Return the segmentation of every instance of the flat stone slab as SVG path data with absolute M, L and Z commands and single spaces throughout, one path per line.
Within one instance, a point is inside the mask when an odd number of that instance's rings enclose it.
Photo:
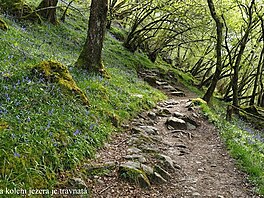
M 153 135 L 158 135 L 159 133 L 158 134 L 158 129 L 156 127 L 150 126 L 141 126 L 138 128 L 140 128 L 145 132 L 148 134 Z
M 165 124 L 168 126 L 170 126 L 174 129 L 182 130 L 186 130 L 187 129 L 187 125 L 185 121 L 182 119 L 174 117 L 169 117 L 166 122 Z
M 186 95 L 182 92 L 178 91 L 173 91 L 172 90 L 171 95 L 179 97 L 183 97 Z

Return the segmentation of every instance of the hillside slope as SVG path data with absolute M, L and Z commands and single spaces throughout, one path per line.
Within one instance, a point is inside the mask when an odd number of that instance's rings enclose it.
M 35 24 L 28 22 L 17 22 L 11 17 L 5 16 L 5 20 L 9 27 L 7 31 L 1 31 L 0 54 L 0 89 L 1 93 L 0 100 L 0 135 L 1 143 L 0 147 L 1 171 L 0 188 L 42 188 L 53 187 L 57 182 L 58 173 L 72 169 L 86 158 L 93 156 L 95 149 L 101 146 L 108 136 L 112 132 L 125 120 L 134 116 L 143 109 L 147 109 L 154 106 L 156 102 L 165 98 L 164 94 L 148 85 L 137 77 L 136 68 L 143 66 L 156 67 L 144 55 L 128 53 L 118 41 L 108 34 L 104 45 L 104 62 L 111 78 L 107 79 L 74 68 L 74 64 L 78 56 L 85 39 L 86 25 L 87 21 L 77 18 L 68 18 L 66 22 L 55 26 L 48 24 Z M 57 61 L 67 66 L 76 83 L 87 96 L 90 104 L 88 108 L 80 102 L 77 95 L 71 94 L 66 94 L 58 83 L 48 82 L 32 73 L 32 68 L 41 62 L 47 60 Z

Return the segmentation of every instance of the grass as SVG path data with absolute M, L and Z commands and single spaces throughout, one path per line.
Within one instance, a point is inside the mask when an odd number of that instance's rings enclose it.
M 2 16 L 9 26 L 9 30 L 5 32 L 1 31 L 0 54 L 0 91 L 4 94 L 0 94 L 0 137 L 1 141 L 0 148 L 0 189 L 10 188 L 8 189 L 19 188 L 25 189 L 34 188 L 52 188 L 58 184 L 58 174 L 72 170 L 86 159 L 94 156 L 96 149 L 103 145 L 111 133 L 119 127 L 122 122 L 134 116 L 141 111 L 152 107 L 160 100 L 165 99 L 164 95 L 137 78 L 136 68 L 141 67 L 156 67 L 146 57 L 138 53 L 133 54 L 125 50 L 119 42 L 107 35 L 103 51 L 103 61 L 111 78 L 107 79 L 75 68 L 74 63 L 77 59 L 86 37 L 87 20 L 79 16 L 67 18 L 65 23 L 54 26 L 47 23 L 41 24 L 36 24 L 24 21 L 19 22 L 8 16 Z M 82 105 L 76 97 L 63 94 L 59 85 L 46 82 L 32 75 L 29 68 L 44 60 L 55 60 L 67 65 L 78 85 L 88 96 L 90 104 L 89 109 Z

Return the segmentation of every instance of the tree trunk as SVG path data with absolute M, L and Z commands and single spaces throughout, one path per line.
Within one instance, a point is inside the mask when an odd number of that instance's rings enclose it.
M 257 89 L 259 81 L 260 77 L 261 78 L 260 74 L 261 75 L 262 68 L 264 67 L 263 54 L 264 56 L 264 21 L 262 17 L 263 16 L 259 16 L 260 20 L 261 20 L 262 36 L 261 35 L 262 39 L 262 49 L 259 60 L 258 65 L 257 71 L 254 83 L 252 94 L 250 101 L 250 105 L 254 105 L 255 100 L 256 96 Z
M 38 14 L 41 16 L 46 19 L 53 24 L 57 24 L 56 13 L 56 8 L 58 1 L 59 0 L 43 0 L 39 5 L 37 9 L 38 11 L 39 9 Z
M 101 57 L 104 37 L 106 29 L 108 1 L 106 0 L 92 0 L 91 5 L 89 21 L 89 25 L 86 42 L 76 63 L 76 66 L 83 68 L 91 72 L 101 73 L 102 74 L 106 74 L 104 68 Z
M 217 59 L 216 66 L 216 70 L 214 75 L 210 86 L 207 91 L 203 97 L 203 98 L 208 104 L 210 101 L 212 96 L 215 89 L 220 76 L 222 71 L 222 65 L 221 60 L 222 62 L 222 56 L 221 52 L 223 36 L 223 24 L 220 19 L 220 18 L 217 14 L 215 9 L 214 4 L 212 0 L 207 0 L 211 15 L 215 21 L 217 29 L 217 40 L 216 49 Z
M 252 0 L 251 3 L 250 7 L 248 9 L 248 15 L 249 19 L 247 28 L 243 37 L 240 43 L 240 49 L 235 62 L 234 67 L 234 73 L 232 85 L 233 93 L 233 106 L 238 107 L 239 107 L 239 101 L 238 86 L 239 70 L 239 66 L 242 59 L 242 56 L 244 52 L 246 45 L 248 41 L 249 35 L 252 29 L 252 22 L 253 24 L 252 17 L 253 13 L 252 12 L 253 10 L 254 0 Z M 238 114 L 239 113 L 238 108 L 235 108 L 234 113 Z

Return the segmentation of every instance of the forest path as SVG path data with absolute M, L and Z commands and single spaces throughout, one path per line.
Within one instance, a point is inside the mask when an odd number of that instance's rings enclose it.
M 160 83 L 163 90 L 170 97 L 166 101 L 159 103 L 157 107 L 148 112 L 144 112 L 134 119 L 131 123 L 124 127 L 124 132 L 115 134 L 111 137 L 111 141 L 102 149 L 98 152 L 96 159 L 91 161 L 92 164 L 114 164 L 115 168 L 105 174 L 94 175 L 87 183 L 92 192 L 92 197 L 113 198 L 123 197 L 132 198 L 140 197 L 145 198 L 151 197 L 168 198 L 206 197 L 221 198 L 237 198 L 258 197 L 252 193 L 252 187 L 246 182 L 246 175 L 237 170 L 235 164 L 234 160 L 230 157 L 224 144 L 220 139 L 218 132 L 213 125 L 208 122 L 199 112 L 199 109 L 190 106 L 190 100 L 197 97 L 180 85 L 176 86 L 177 91 L 181 90 L 185 93 L 180 96 L 173 96 L 175 92 L 170 85 L 164 83 Z M 158 164 L 161 166 L 165 164 L 173 164 L 174 168 L 164 168 L 169 175 L 164 181 L 155 181 L 155 179 L 150 180 L 151 184 L 151 188 L 142 188 L 138 185 L 124 180 L 120 178 L 120 167 L 130 161 L 146 165 L 149 167 L 154 167 Z M 186 126 L 174 124 L 172 116 L 186 121 Z M 157 156 L 165 156 L 165 161 L 161 162 Z

